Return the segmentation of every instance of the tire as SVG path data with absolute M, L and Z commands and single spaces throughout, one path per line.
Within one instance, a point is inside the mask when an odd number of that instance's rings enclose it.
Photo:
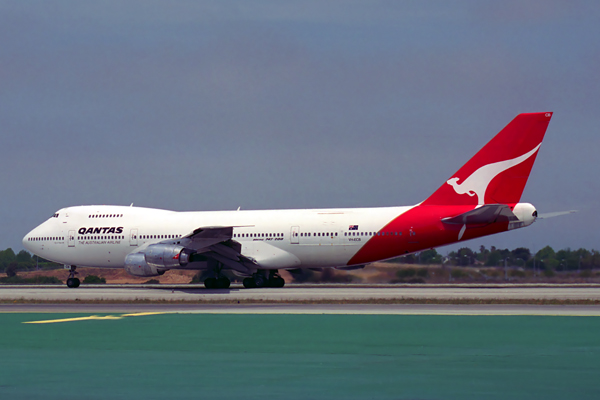
M 268 282 L 262 275 L 258 275 L 258 274 L 253 277 L 253 282 L 254 280 L 255 287 L 260 288 L 265 287 Z
M 279 277 L 275 278 L 273 283 L 271 287 L 280 288 L 284 287 L 285 283 L 285 281 L 283 278 Z
M 219 277 L 216 282 L 217 286 L 216 287 L 220 289 L 227 289 L 229 288 L 231 283 L 229 279 L 225 277 Z
M 256 288 L 256 286 L 253 278 L 245 278 L 243 281 L 243 286 L 246 288 Z
M 217 288 L 217 283 L 218 283 L 216 279 L 211 277 L 212 278 L 207 278 L 204 282 L 205 287 L 208 289 L 213 289 Z
M 68 288 L 76 288 L 80 286 L 80 280 L 77 278 L 68 278 L 66 283 Z

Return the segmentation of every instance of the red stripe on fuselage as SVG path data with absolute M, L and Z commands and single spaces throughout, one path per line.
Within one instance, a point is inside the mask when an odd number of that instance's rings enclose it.
M 393 220 L 380 231 L 383 235 L 373 237 L 349 260 L 348 265 L 357 265 L 392 258 L 427 249 L 453 243 L 459 241 L 459 235 L 462 225 L 443 224 L 443 218 L 456 216 L 474 209 L 474 206 L 427 206 L 419 205 L 400 215 Z M 468 226 L 460 239 L 461 241 L 506 231 L 508 228 L 508 222 L 498 222 L 481 226 Z

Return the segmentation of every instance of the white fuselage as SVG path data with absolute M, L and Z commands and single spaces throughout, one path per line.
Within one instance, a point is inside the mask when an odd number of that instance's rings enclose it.
M 80 206 L 61 209 L 52 217 L 28 233 L 23 239 L 24 247 L 35 254 L 49 260 L 67 265 L 110 268 L 123 268 L 126 255 L 142 250 L 151 244 L 168 241 L 176 242 L 178 238 L 185 236 L 199 227 L 233 226 L 233 239 L 242 245 L 241 254 L 256 261 L 265 269 L 325 267 L 347 266 L 348 262 L 366 242 L 384 228 L 386 224 L 413 207 L 400 207 L 339 209 L 189 212 L 179 212 L 146 208 L 118 206 Z

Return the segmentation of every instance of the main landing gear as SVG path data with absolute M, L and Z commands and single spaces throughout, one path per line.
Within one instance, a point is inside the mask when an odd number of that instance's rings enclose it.
M 243 284 L 245 288 L 258 288 L 267 287 L 280 288 L 285 285 L 285 280 L 278 275 L 278 270 L 270 270 L 267 278 L 266 274 L 266 270 L 259 270 L 250 277 L 244 279 Z
M 80 280 L 74 276 L 79 273 L 77 272 L 76 271 L 76 266 L 72 265 L 70 269 L 70 272 L 69 277 L 66 282 L 68 288 L 76 288 L 80 286 Z
M 208 278 L 204 281 L 204 284 L 207 289 L 226 289 L 230 287 L 230 281 L 227 277 L 223 276 L 221 276 L 217 278 L 212 277 Z
M 225 276 L 221 274 L 223 268 L 222 264 L 218 262 L 214 262 L 211 266 L 214 273 L 217 277 L 210 277 L 204 280 L 204 284 L 207 289 L 228 289 L 230 286 L 230 280 Z

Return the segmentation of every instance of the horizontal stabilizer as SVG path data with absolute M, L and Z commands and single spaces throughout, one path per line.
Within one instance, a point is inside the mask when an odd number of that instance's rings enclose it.
M 549 213 L 539 214 L 537 218 L 540 219 L 545 219 L 554 217 L 564 215 L 570 214 L 578 212 L 578 210 L 568 210 L 570 211 L 553 212 Z
M 473 225 L 486 225 L 496 222 L 509 221 L 507 222 L 518 220 L 518 219 L 508 206 L 503 204 L 488 204 L 457 216 L 442 219 L 442 222 L 448 224 Z

